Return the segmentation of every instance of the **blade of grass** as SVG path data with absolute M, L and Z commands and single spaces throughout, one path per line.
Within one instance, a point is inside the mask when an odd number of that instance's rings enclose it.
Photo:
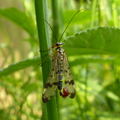
M 34 23 L 30 18 L 29 16 L 28 16 L 23 12 L 15 8 L 8 8 L 6 9 L 0 9 L 0 16 L 2 16 L 6 18 L 14 23 L 23 29 L 27 32 L 28 32 L 31 37 L 34 37 L 35 33 L 35 27 Z

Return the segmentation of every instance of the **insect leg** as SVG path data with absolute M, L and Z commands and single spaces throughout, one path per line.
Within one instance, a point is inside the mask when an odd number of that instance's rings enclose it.
M 53 58 L 54 56 L 55 55 L 52 56 L 49 54 L 46 59 L 44 63 L 41 64 L 42 67 L 47 61 L 49 57 Z
M 47 51 L 52 50 L 52 52 L 56 51 L 52 49 L 56 47 L 56 45 L 54 45 L 47 50 L 38 50 L 41 52 L 49 52 Z
M 53 58 L 55 56 L 53 55 L 52 57 L 49 53 L 44 63 L 40 65 L 42 66 L 46 63 L 49 57 Z M 54 52 L 56 51 L 52 49 L 56 46 L 55 45 L 53 46 L 47 50 L 43 51 L 40 50 L 40 52 L 46 52 L 50 50 L 51 48 L 52 52 Z

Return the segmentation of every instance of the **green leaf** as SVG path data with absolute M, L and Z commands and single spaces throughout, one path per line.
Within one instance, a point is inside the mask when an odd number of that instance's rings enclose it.
M 19 63 L 12 64 L 6 68 L 0 70 L 0 77 L 7 75 L 8 75 L 15 72 L 19 70 L 21 70 L 28 67 L 38 64 L 39 66 L 40 60 L 39 56 L 38 58 L 31 59 L 27 59 L 23 61 L 17 62 Z
M 117 54 L 116 55 L 120 54 L 120 29 L 112 27 L 99 27 L 96 29 L 88 29 L 87 31 L 83 31 L 78 33 L 74 36 L 71 36 L 67 38 L 67 39 L 63 41 L 63 46 L 67 52 L 68 55 L 72 55 L 87 54 L 108 54 L 113 55 Z
M 87 57 L 89 56 L 85 57 L 81 57 L 73 60 L 74 61 L 69 61 L 71 67 L 79 64 L 79 65 L 83 64 L 96 63 L 102 63 L 105 64 L 103 63 L 113 64 L 113 63 L 117 65 L 120 65 L 120 60 L 116 58 L 112 57 L 104 58 L 103 56 L 99 57 L 93 57 L 95 56 Z
M 23 12 L 15 8 L 8 8 L 6 9 L 0 9 L 0 15 L 8 19 L 16 24 L 22 28 L 26 31 L 32 36 L 34 36 L 35 32 L 35 26 L 33 20 L 32 22 L 32 18 L 31 20 L 29 16 L 28 16 Z

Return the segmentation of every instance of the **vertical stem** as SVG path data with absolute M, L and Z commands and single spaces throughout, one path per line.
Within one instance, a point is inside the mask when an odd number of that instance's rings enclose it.
M 35 0 L 35 4 L 36 16 L 37 26 L 39 39 L 39 43 L 40 51 L 49 50 L 47 49 L 51 46 L 49 45 L 48 44 L 47 35 L 45 29 L 44 15 L 43 4 L 43 0 L 37 1 L 39 0 Z M 48 69 L 50 69 L 50 63 L 48 61 L 43 65 L 42 69 L 43 73 L 43 78 L 45 82 L 46 82 L 46 81 L 49 71 Z M 41 59 L 42 63 L 44 63 L 46 59 L 45 55 L 46 56 L 48 56 L 48 52 L 41 52 Z
M 62 15 L 63 11 L 63 7 L 62 3 L 63 5 L 63 0 L 59 0 L 61 1 L 58 1 L 59 7 L 59 17 L 58 15 L 59 19 L 58 17 L 59 21 L 59 31 L 61 34 L 64 30 L 63 17 L 63 13 Z
M 100 3 L 100 1 L 98 1 L 98 26 L 100 26 L 101 16 L 101 11 L 100 6 L 101 8 Z
M 56 0 L 52 0 L 52 11 L 53 25 L 53 29 L 55 33 L 57 39 L 58 41 L 59 29 L 59 19 L 58 15 L 59 17 L 58 6 L 58 1 Z M 57 40 L 56 42 L 55 37 L 53 33 L 52 35 L 52 43 L 55 44 L 56 44 Z
M 88 91 L 87 90 L 88 86 L 87 82 L 88 78 L 88 63 L 86 66 L 86 71 L 85 84 L 85 112 L 88 111 L 88 104 L 87 95 Z M 86 116 L 86 119 L 88 119 L 88 116 Z
M 51 0 L 52 6 L 52 21 L 53 25 L 52 23 L 53 30 L 55 33 L 55 37 L 53 33 L 52 34 L 52 43 L 53 45 L 57 43 L 55 42 L 58 42 L 59 38 L 59 29 L 60 19 L 59 21 L 60 17 L 59 9 L 58 2 L 60 1 L 55 0 Z M 59 112 L 59 98 L 58 100 L 59 96 L 58 98 L 58 92 L 56 92 L 56 100 L 57 104 L 56 104 L 58 112 L 58 116 L 60 117 Z M 55 38 L 56 35 L 56 40 Z
M 105 17 L 107 18 L 104 18 L 108 21 L 106 22 L 111 22 L 113 17 L 112 12 L 113 12 L 112 9 L 112 2 L 109 0 L 103 0 L 105 10 L 104 8 Z
M 86 87 L 85 92 L 85 97 L 86 105 L 88 101 L 87 100 L 87 88 L 88 84 L 87 86 L 88 74 L 88 64 L 86 67 L 86 71 L 85 84 Z
M 44 17 L 48 22 L 48 16 L 47 18 L 48 14 L 47 5 L 47 0 L 36 0 L 34 1 L 35 3 L 35 7 L 36 17 L 37 25 L 39 40 L 39 46 L 41 51 L 48 50 L 49 47 L 50 49 L 49 28 L 48 29 L 49 26 L 45 24 Z M 45 120 L 58 120 L 58 115 L 55 101 L 55 97 L 54 97 L 47 103 L 47 107 L 46 105 L 43 105 L 44 109 L 43 107 L 43 114 L 42 119 Z M 46 63 L 42 66 L 43 81 L 43 85 L 45 85 L 50 69 L 51 65 L 50 59 L 48 59 Z M 41 52 L 41 60 L 43 64 L 45 62 L 47 57 L 48 57 L 48 52 Z M 47 108 L 47 113 L 46 110 L 46 106 Z
M 116 0 L 114 0 L 114 2 L 112 6 L 113 8 L 113 17 L 114 25 L 115 27 L 119 27 L 119 23 L 118 14 L 118 1 Z
M 94 25 L 95 18 L 96 6 L 97 0 L 95 0 L 93 1 L 92 12 L 91 25 L 91 29 Z

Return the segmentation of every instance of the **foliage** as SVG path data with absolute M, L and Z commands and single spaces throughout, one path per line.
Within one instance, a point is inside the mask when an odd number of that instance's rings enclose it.
M 119 50 L 120 43 L 119 38 L 120 40 L 120 26 L 119 15 L 120 1 L 100 0 L 101 1 L 93 0 L 89 0 L 85 1 L 77 0 L 73 1 L 67 0 L 64 1 L 58 0 L 58 3 L 54 0 L 46 0 L 42 3 L 43 0 L 39 1 L 35 0 L 21 0 L 22 10 L 14 7 L 4 8 L 4 10 L 0 4 L 0 28 L 2 37 L 0 37 L 1 41 L 0 48 L 1 67 L 0 72 L 0 116 L 1 120 L 5 120 L 7 119 L 11 120 L 20 119 L 24 120 L 31 119 L 29 120 L 40 119 L 46 120 L 49 119 L 58 119 L 58 117 L 62 120 L 75 120 L 79 119 L 86 120 L 118 120 L 120 117 L 120 94 L 119 90 L 120 84 L 120 80 L 119 76 L 120 70 L 119 65 L 120 67 L 120 48 Z M 73 75 L 76 86 L 76 96 L 74 100 L 69 98 L 63 99 L 57 93 L 54 97 L 47 105 L 42 103 L 41 96 L 43 87 L 43 83 L 45 84 L 50 68 L 51 64 L 50 58 L 46 61 L 48 54 L 51 54 L 51 52 L 41 52 L 41 57 L 39 57 L 39 49 L 42 51 L 46 51 L 52 45 L 50 44 L 55 44 L 56 40 L 54 39 L 54 35 L 52 35 L 52 40 L 50 40 L 49 26 L 44 22 L 44 18 L 49 22 L 55 32 L 57 38 L 58 40 L 62 32 L 78 8 L 84 9 L 79 13 L 78 13 L 70 24 L 62 39 L 63 43 L 63 47 L 66 51 Z M 11 39 L 11 32 L 14 36 L 18 32 L 14 28 L 14 23 L 23 32 L 20 36 L 20 41 L 17 39 Z M 22 58 L 22 54 L 27 50 L 25 49 L 29 49 L 25 57 Z M 9 24 L 11 28 L 13 28 L 12 32 L 5 26 Z M 39 65 L 45 63 L 41 69 Z M 21 49 L 15 47 L 17 44 Z M 24 44 L 22 47 L 20 42 Z

